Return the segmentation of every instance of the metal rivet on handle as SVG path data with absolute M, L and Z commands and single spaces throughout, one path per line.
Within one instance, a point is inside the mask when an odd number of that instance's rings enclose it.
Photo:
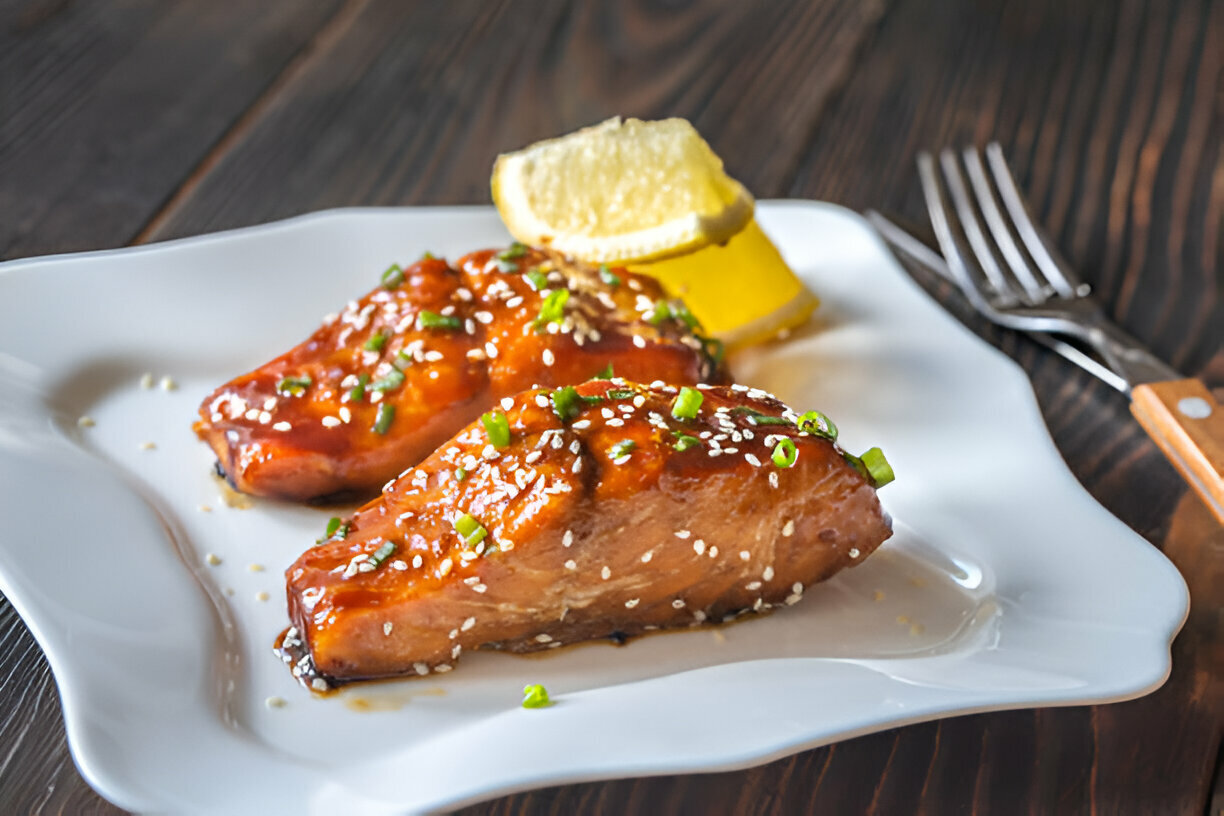
M 1185 416 L 1192 419 L 1204 419 L 1211 415 L 1212 411 L 1211 405 L 1205 400 L 1199 397 L 1184 397 L 1177 404 L 1177 408 L 1180 413 Z

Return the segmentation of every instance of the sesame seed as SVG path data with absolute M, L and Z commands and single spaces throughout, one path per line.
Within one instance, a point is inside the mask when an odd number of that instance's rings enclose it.
M 641 563 L 648 563 L 652 560 L 653 556 L 653 551 L 648 551 L 641 556 Z
M 621 427 L 624 425 L 624 421 L 619 418 L 615 418 L 607 420 L 606 425 L 609 427 Z
M 680 609 L 685 606 L 685 602 L 681 599 L 677 598 L 678 599 L 673 600 L 671 605 L 675 609 Z
M 750 552 L 746 550 L 744 550 L 739 552 L 740 559 L 746 562 L 750 560 Z
M 209 513 L 213 512 L 211 506 L 205 504 L 200 504 L 197 508 L 200 512 Z
M 608 419 L 612 419 L 615 415 L 610 408 L 605 407 L 601 409 L 601 414 L 603 418 Z
M 393 628 L 393 623 L 389 621 L 383 623 L 383 627 L 384 636 L 390 636 Z
M 577 564 L 572 558 L 564 563 L 564 567 L 568 570 L 573 571 L 577 569 Z
M 439 573 L 441 576 L 445 576 L 450 573 L 453 567 L 453 563 L 450 558 L 446 558 L 439 564 Z
M 154 378 L 151 373 L 145 372 L 140 379 L 140 387 L 147 390 L 153 388 L 154 382 Z
M 707 616 L 704 611 L 700 610 L 694 610 L 693 614 L 695 621 L 700 622 L 705 621 Z
M 500 404 L 503 410 L 510 410 L 514 405 L 514 399 L 508 396 L 500 399 Z
M 205 559 L 207 564 L 211 566 L 217 566 L 221 564 L 222 560 L 219 556 L 214 553 L 208 553 Z
M 625 602 L 625 607 L 630 609 L 635 607 L 640 603 L 640 599 L 635 598 L 629 600 Z
M 423 563 L 423 558 L 421 554 L 416 554 L 413 558 L 411 563 L 413 568 L 420 568 Z
M 608 580 L 611 576 L 611 571 L 608 566 L 604 566 L 601 570 L 601 578 L 604 580 Z
M 95 420 L 88 416 L 81 416 L 77 422 L 78 426 L 83 428 L 94 427 L 96 424 Z
M 440 664 L 435 667 L 434 671 L 438 673 L 443 673 L 448 672 L 453 668 L 448 664 Z
M 642 336 L 638 335 L 633 335 L 632 340 L 634 346 L 640 349 L 644 349 L 647 345 L 645 340 Z
M 860 554 L 860 550 L 857 548 L 851 548 L 849 551 L 849 556 L 852 558 L 858 558 Z
M 156 450 L 156 444 L 150 441 L 146 441 L 141 443 L 139 447 L 143 450 L 147 451 Z
M 631 458 L 631 454 L 626 454 L 613 460 L 613 465 L 622 465 L 628 462 Z
M 481 323 L 487 325 L 493 321 L 493 316 L 489 311 L 477 311 L 473 316 Z
M 462 652 L 462 648 L 461 644 L 455 644 L 451 651 L 451 655 L 452 659 L 457 659 L 461 652 Z
M 691 534 L 689 530 L 685 529 L 686 530 L 679 530 L 675 531 L 674 536 L 682 540 L 688 539 Z
M 705 553 L 706 547 L 704 540 L 700 539 L 696 539 L 693 543 L 693 548 L 697 555 L 702 555 Z
M 746 453 L 744 456 L 745 460 L 750 464 L 755 467 L 760 467 L 761 463 L 759 459 L 754 454 L 750 453 Z
M 571 428 L 578 430 L 581 430 L 589 428 L 592 425 L 590 420 L 583 419 L 571 423 Z
M 342 424 L 338 418 L 331 416 L 324 416 L 321 421 L 321 423 L 324 427 L 333 428 Z
M 311 688 L 316 691 L 327 691 L 330 687 L 326 680 L 320 677 L 315 677 L 311 683 Z
M 543 394 L 537 394 L 535 398 L 535 402 L 538 407 L 545 408 L 549 408 L 549 400 L 547 396 Z
M 422 662 L 417 662 L 412 665 L 414 669 L 418 675 L 423 676 L 428 674 L 430 670 L 427 664 Z
M 265 706 L 270 709 L 286 707 L 287 703 L 286 700 L 278 696 L 270 696 L 265 699 Z
M 495 359 L 498 355 L 498 350 L 495 344 L 491 340 L 485 344 L 485 354 L 491 359 Z
M 792 592 L 796 594 L 802 594 L 804 588 L 802 582 L 797 582 L 792 585 Z
M 162 389 L 168 392 L 176 390 L 178 386 L 174 379 L 168 376 L 162 378 L 160 384 Z
M 265 602 L 269 600 L 270 597 L 268 593 L 264 591 L 256 593 L 255 597 L 257 601 Z
M 782 535 L 785 537 L 789 537 L 793 534 L 795 529 L 795 525 L 793 520 L 787 520 L 782 529 Z
M 777 471 L 770 471 L 768 477 L 771 488 L 777 488 L 779 483 L 779 479 Z
M 713 558 L 717 557 L 719 551 L 716 545 L 709 548 L 709 557 Z
M 346 406 L 341 406 L 338 410 L 339 418 L 346 424 L 351 421 L 352 417 L 350 409 Z
M 773 579 L 775 572 L 773 566 L 767 566 L 763 572 L 762 576 L 764 581 L 770 581 Z
M 546 633 L 542 633 L 535 636 L 535 641 L 541 643 L 549 643 L 553 641 L 552 636 Z
M 274 430 L 282 432 L 290 431 L 292 427 L 290 422 L 285 421 L 280 421 L 273 424 L 272 427 Z
M 264 565 L 257 563 L 252 563 L 248 565 L 248 570 L 252 572 L 261 572 L 265 570 Z
M 746 585 L 744 588 L 750 591 L 754 591 L 760 589 L 762 585 L 760 581 L 753 581 Z
M 505 301 L 505 306 L 508 308 L 516 308 L 522 304 L 525 299 L 521 296 L 515 296 Z
M 572 530 L 568 529 L 563 533 L 562 539 L 562 545 L 565 547 L 570 547 L 573 542 L 573 535 Z

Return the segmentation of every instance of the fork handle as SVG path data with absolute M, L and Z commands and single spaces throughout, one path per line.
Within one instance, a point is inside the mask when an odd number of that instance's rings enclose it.
M 1224 524 L 1224 406 L 1217 401 L 1200 379 L 1182 379 L 1143 384 L 1133 388 L 1131 411 L 1141 425 L 1170 461 L 1206 503 L 1220 521 Z

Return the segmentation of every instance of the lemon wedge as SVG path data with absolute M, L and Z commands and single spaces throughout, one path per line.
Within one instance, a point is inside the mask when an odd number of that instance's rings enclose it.
M 729 349 L 763 342 L 803 323 L 820 303 L 794 274 L 773 244 L 754 219 L 739 233 L 722 245 L 712 245 L 691 253 L 644 265 L 630 265 L 631 270 L 655 277 L 670 296 L 682 299 L 701 324 L 705 332 L 719 338 Z
M 582 261 L 624 264 L 658 279 L 670 297 L 682 298 L 705 332 L 733 347 L 761 342 L 806 320 L 818 302 L 791 270 L 754 218 L 754 200 L 744 186 L 727 175 L 721 160 L 686 119 L 645 121 L 615 119 L 497 157 L 491 181 L 492 197 L 507 228 L 519 242 L 549 246 Z
M 539 142 L 517 152 L 498 156 L 491 181 L 493 200 L 511 234 L 524 243 L 549 246 L 574 257 L 593 262 L 639 262 L 682 254 L 729 239 L 743 229 L 753 217 L 754 200 L 745 188 L 725 173 L 722 162 L 687 120 L 673 119 L 649 122 L 618 117 L 555 139 Z

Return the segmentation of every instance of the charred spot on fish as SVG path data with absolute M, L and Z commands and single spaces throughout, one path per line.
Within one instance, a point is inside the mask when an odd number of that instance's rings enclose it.
M 617 630 L 610 633 L 606 638 L 617 646 L 624 645 L 629 640 L 629 636 L 624 631 Z

